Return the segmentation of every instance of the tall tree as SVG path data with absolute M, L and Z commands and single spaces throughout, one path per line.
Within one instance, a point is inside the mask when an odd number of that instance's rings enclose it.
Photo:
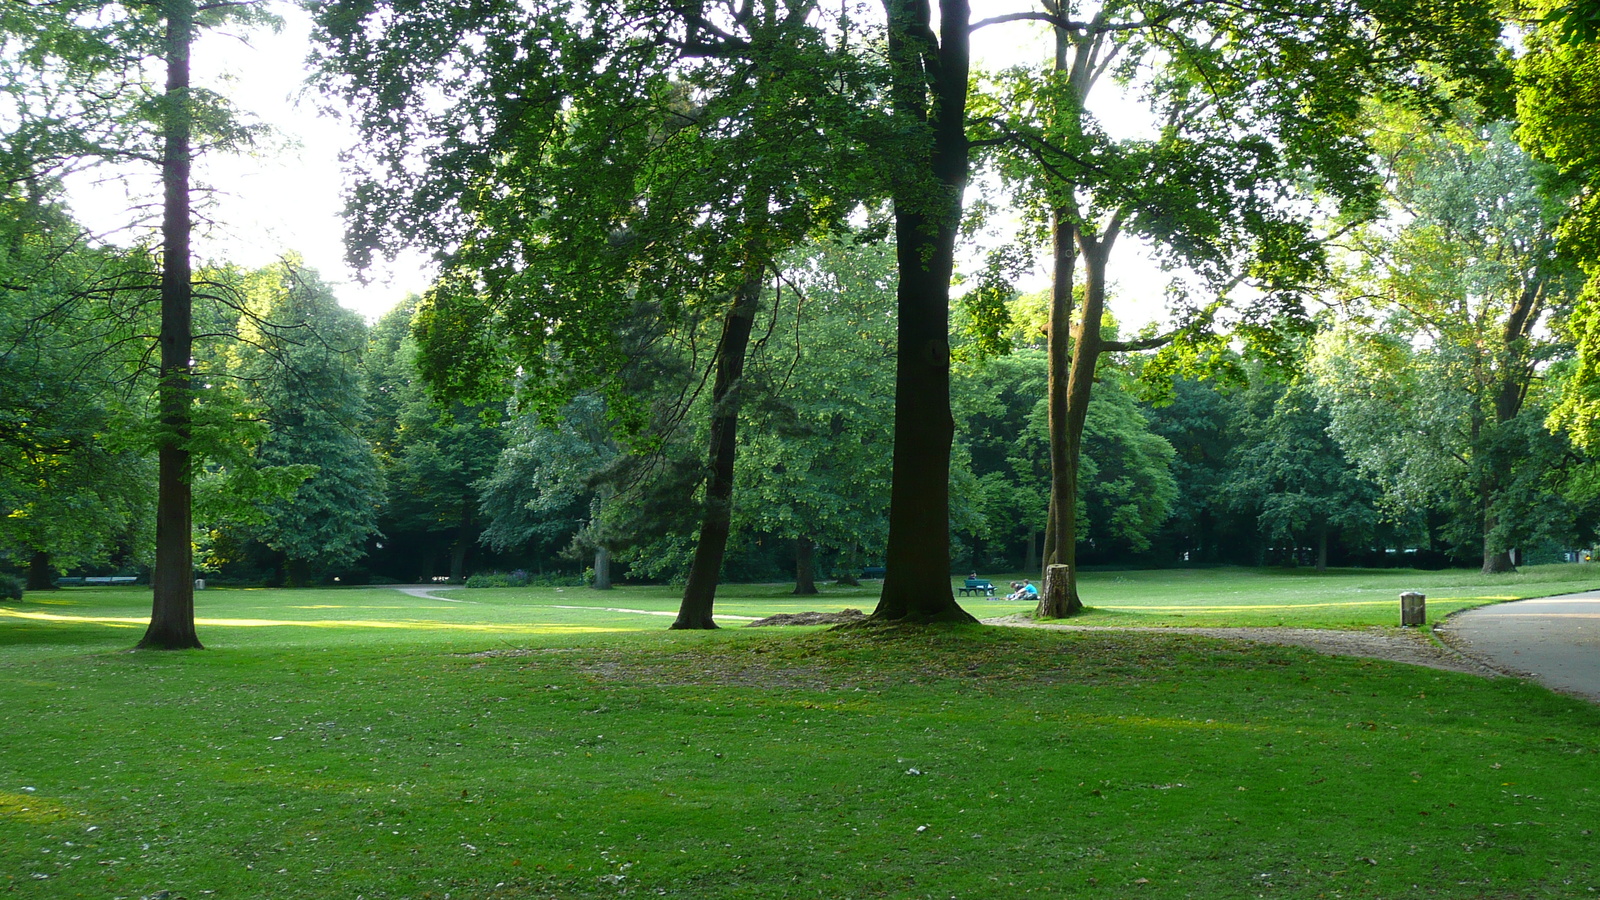
M 1285 385 L 1256 377 L 1234 418 L 1240 441 L 1233 453 L 1231 476 L 1219 491 L 1234 509 L 1253 515 L 1263 536 L 1280 546 L 1315 547 L 1314 565 L 1318 571 L 1327 570 L 1330 540 L 1344 536 L 1358 546 L 1373 535 L 1378 520 L 1377 487 L 1360 473 L 1329 432 L 1330 416 L 1318 403 L 1314 386 L 1303 381 Z
M 1562 220 L 1557 231 L 1562 251 L 1581 265 L 1588 279 L 1565 326 L 1577 349 L 1576 373 L 1564 382 L 1564 395 L 1554 411 L 1551 424 L 1566 428 L 1580 444 L 1592 448 L 1600 437 L 1600 351 L 1600 5 L 1588 0 L 1576 0 L 1548 8 L 1536 3 L 1535 8 L 1547 14 L 1545 24 L 1528 32 L 1526 52 L 1518 62 L 1517 138 L 1526 149 L 1559 173 L 1554 200 L 1561 203 Z
M 1405 214 L 1393 229 L 1376 228 L 1362 243 L 1370 271 L 1355 284 L 1348 322 L 1322 342 L 1319 383 L 1333 413 L 1332 429 L 1346 450 L 1394 496 L 1433 497 L 1455 506 L 1458 521 L 1480 546 L 1484 574 L 1513 569 L 1510 551 L 1526 533 L 1530 496 L 1511 486 L 1530 483 L 1517 473 L 1524 467 L 1548 468 L 1555 459 L 1538 460 L 1528 439 L 1527 419 L 1543 420 L 1544 412 L 1526 407 L 1546 364 L 1570 351 L 1544 325 L 1569 305 L 1579 286 L 1578 272 L 1556 254 L 1556 212 L 1540 191 L 1536 164 L 1511 141 L 1508 127 L 1461 124 L 1443 134 L 1402 131 L 1393 160 L 1392 197 Z
M 361 369 L 367 401 L 372 411 L 362 432 L 379 456 L 386 490 L 378 527 L 384 536 L 386 561 L 403 558 L 415 571 L 431 575 L 441 539 L 448 542 L 449 555 L 446 568 L 452 581 L 464 581 L 468 562 L 484 530 L 479 511 L 482 498 L 477 486 L 494 468 L 504 442 L 500 428 L 504 405 L 438 404 L 429 397 L 416 364 L 417 349 L 409 329 L 416 305 L 414 298 L 391 310 L 374 325 Z
M 621 548 L 605 527 L 606 502 L 613 491 L 602 483 L 619 452 L 612 440 L 601 403 L 593 397 L 579 397 L 563 409 L 558 423 L 545 423 L 537 415 L 516 416 L 507 427 L 509 434 L 492 470 L 474 485 L 481 496 L 481 512 L 486 520 L 482 541 L 497 551 L 522 550 L 533 544 L 556 550 L 581 547 L 594 553 L 594 588 L 609 589 L 611 552 Z
M 1162 535 L 1155 540 L 1169 554 L 1163 561 L 1205 563 L 1255 561 L 1254 524 L 1228 502 L 1221 489 L 1233 478 L 1241 436 L 1235 426 L 1240 419 L 1238 397 L 1215 382 L 1174 375 L 1163 391 L 1162 402 L 1150 409 L 1151 429 L 1169 442 L 1175 453 L 1170 470 L 1180 489 Z
M 876 554 L 884 543 L 893 411 L 885 362 L 893 352 L 891 309 L 894 257 L 892 248 L 841 240 L 804 249 L 786 259 L 778 293 L 794 295 L 792 300 L 775 299 L 752 357 L 748 439 L 740 472 L 742 491 L 751 498 L 740 516 L 743 527 L 794 545 L 796 594 L 814 594 L 817 557 L 837 557 L 840 571 L 854 575 L 865 551 Z
M 191 266 L 192 213 L 190 204 L 192 160 L 193 112 L 190 89 L 190 57 L 195 35 L 195 5 L 193 0 L 165 0 L 162 11 L 165 21 L 165 39 L 161 54 L 166 66 L 166 88 L 162 100 L 160 121 L 163 203 L 160 302 L 161 313 L 157 399 L 161 429 L 157 447 L 158 463 L 155 566 L 152 575 L 153 595 L 151 621 L 139 644 L 140 648 L 197 649 L 201 647 L 194 623 L 191 463 L 191 432 L 193 329 L 193 288 Z
M 36 181 L 20 190 L 0 193 L 0 353 L 0 551 L 27 562 L 29 590 L 51 590 L 56 570 L 87 564 L 148 562 L 142 551 L 151 523 L 147 484 L 137 476 L 149 469 L 127 426 L 132 417 L 127 400 L 138 396 L 137 323 L 122 324 L 116 314 L 116 288 L 142 274 L 138 255 L 86 247 L 81 229 L 41 191 L 45 182 Z
M 135 289 L 141 297 L 158 296 L 160 309 L 156 390 L 158 460 L 155 564 L 151 623 L 138 646 L 168 649 L 199 648 L 194 625 L 191 493 L 194 398 L 192 359 L 193 292 L 189 238 L 193 225 L 190 203 L 192 161 L 196 139 L 213 148 L 237 145 L 249 137 L 218 96 L 190 87 L 190 53 L 197 29 L 231 19 L 262 18 L 254 2 L 225 3 L 201 7 L 191 0 L 162 0 L 152 3 L 100 3 L 89 0 L 64 0 L 56 3 L 12 4 L 0 20 L 0 32 L 16 40 L 17 53 L 6 53 L 5 67 L 30 76 L 8 86 L 9 105 L 23 112 L 8 147 L 49 168 L 159 160 L 162 186 L 159 288 L 146 283 Z M 149 78 L 153 63 L 163 70 L 164 86 L 157 88 Z
M 1322 252 L 1308 212 L 1324 197 L 1349 216 L 1371 211 L 1374 174 L 1365 161 L 1361 97 L 1385 93 L 1432 109 L 1467 77 L 1470 90 L 1504 78 L 1495 61 L 1499 23 L 1488 8 L 1455 4 L 1356 2 L 1333 4 L 1288 1 L 1243 7 L 1230 3 L 1111 3 L 1080 10 L 1064 0 L 1042 0 L 1039 8 L 986 21 L 1034 20 L 1048 24 L 1054 36 L 1054 57 L 1043 67 L 1015 70 L 1000 79 L 997 97 L 983 104 L 984 144 L 1008 150 L 1001 168 L 1026 196 L 1050 248 L 1054 277 L 1050 322 L 1052 470 L 1051 516 L 1044 562 L 1067 564 L 1065 584 L 1044 592 L 1038 614 L 1054 618 L 1082 609 L 1075 578 L 1076 516 L 1082 434 L 1102 353 L 1159 347 L 1182 335 L 1177 355 L 1192 355 L 1213 323 L 1232 318 L 1236 335 L 1271 351 L 1284 331 L 1305 330 L 1303 304 L 1308 288 L 1322 273 Z M 1119 342 L 1102 333 L 1112 250 L 1127 233 L 1146 237 L 1168 264 L 1195 272 L 1194 300 L 1178 299 L 1175 333 Z M 1154 138 L 1115 139 L 1090 112 L 1090 96 L 1108 73 L 1146 100 L 1159 132 Z M 1419 76 L 1422 59 L 1438 63 L 1451 77 L 1434 81 Z M 1249 301 L 1221 315 L 1247 284 Z
M 262 409 L 269 429 L 259 451 L 262 462 L 272 467 L 315 466 L 315 472 L 297 488 L 291 502 L 275 505 L 252 531 L 259 540 L 283 555 L 289 582 L 298 585 L 309 583 L 314 568 L 347 564 L 359 557 L 364 540 L 376 530 L 376 515 L 383 489 L 372 447 L 357 431 L 367 412 L 359 381 L 358 361 L 366 343 L 366 327 L 357 314 L 338 305 L 329 288 L 311 271 L 289 261 L 255 275 L 249 314 L 240 329 L 239 358 L 234 368 L 246 394 Z
M 891 107 L 898 133 L 908 138 L 886 148 L 892 155 L 885 161 L 890 177 L 898 267 L 894 446 L 885 581 L 873 618 L 890 621 L 976 621 L 956 604 L 950 584 L 949 478 L 954 426 L 950 404 L 949 291 L 971 155 L 966 126 L 971 33 L 970 4 L 965 0 L 941 2 L 937 29 L 928 0 L 885 0 Z
M 564 3 L 488 3 L 461 17 L 452 3 L 321 7 L 326 69 L 342 92 L 358 104 L 359 123 L 372 145 L 350 213 L 358 255 L 416 240 L 443 253 L 444 271 L 418 315 L 423 370 L 447 396 L 476 401 L 507 388 L 512 369 L 523 371 L 524 400 L 552 410 L 583 390 L 599 390 L 610 413 L 637 432 L 648 416 L 625 389 L 624 324 L 641 312 L 679 323 L 715 311 L 719 337 L 706 365 L 712 398 L 699 541 L 675 628 L 708 628 L 731 514 L 741 372 L 761 291 L 777 254 L 810 232 L 840 221 L 851 207 L 854 147 L 831 123 L 857 121 L 862 89 L 853 55 L 836 52 L 849 33 L 827 33 L 810 3 L 670 4 L 594 0 L 574 10 Z M 380 77 L 392 88 L 374 95 L 364 85 Z

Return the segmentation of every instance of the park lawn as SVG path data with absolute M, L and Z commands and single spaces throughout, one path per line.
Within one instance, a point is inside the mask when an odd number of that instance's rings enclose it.
M 1361 628 L 1399 625 L 1398 593 L 1414 589 L 1427 595 L 1428 624 L 1436 624 L 1455 611 L 1496 602 L 1600 589 L 1600 567 L 1575 563 L 1525 567 L 1515 574 L 1488 576 L 1470 570 L 1334 569 L 1319 574 L 1312 569 L 1219 568 L 1083 572 L 1079 590 L 1089 609 L 1072 621 L 1087 625 L 1140 626 Z M 790 584 L 720 586 L 715 611 L 724 626 L 777 613 L 855 608 L 871 613 L 882 583 L 868 582 L 858 587 L 823 584 L 819 595 L 796 597 Z M 668 586 L 629 587 L 602 594 L 571 588 L 556 603 L 593 609 L 632 609 L 670 619 L 677 609 L 682 589 Z M 448 597 L 508 604 L 546 604 L 551 588 L 467 590 L 455 587 L 442 592 Z M 981 597 L 957 597 L 963 608 L 980 618 L 1033 613 L 1036 603 Z M 988 576 L 1000 589 L 1026 576 L 1013 573 Z
M 1066 896 L 1471 897 L 1594 896 L 1600 803 L 1600 709 L 1529 684 L 1267 647 L 1141 632 L 1061 633 L 998 628 L 664 631 L 662 617 L 563 608 L 573 591 L 525 591 L 519 604 L 485 591 L 445 592 L 475 604 L 428 601 L 377 588 L 321 591 L 209 591 L 201 596 L 203 653 L 130 652 L 148 592 L 82 590 L 0 606 L 0 890 L 30 897 L 433 897 L 953 897 Z M 608 594 L 608 609 L 672 602 Z
M 1600 566 L 1586 564 L 1529 566 L 1509 575 L 1484 576 L 1474 570 L 1331 569 L 1321 574 L 1310 568 L 1288 569 L 1221 568 L 1082 572 L 1079 592 L 1089 609 L 1072 621 L 1086 625 L 1142 626 L 1359 628 L 1373 626 L 1399 626 L 1399 592 L 1416 591 L 1426 594 L 1427 622 L 1435 625 L 1455 611 L 1491 603 L 1600 589 Z M 962 599 L 964 607 L 981 617 L 1031 611 L 1034 605 Z M 1020 576 L 995 576 L 998 585 Z

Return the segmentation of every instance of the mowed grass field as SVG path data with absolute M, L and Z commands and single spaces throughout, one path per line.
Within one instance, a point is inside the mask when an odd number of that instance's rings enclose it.
M 721 632 L 666 632 L 676 594 L 668 588 L 444 590 L 433 600 L 386 588 L 203 591 L 198 601 L 203 653 L 130 652 L 149 611 L 143 589 L 72 589 L 0 605 L 0 894 L 35 897 L 360 897 L 364 898 L 685 897 L 1591 897 L 1600 889 L 1600 709 L 1523 683 L 1176 635 L 964 627 L 929 629 L 740 629 L 738 616 L 854 606 L 871 611 L 875 585 L 794 599 L 780 586 L 731 586 L 720 592 Z M 1586 567 L 1568 565 L 1495 581 L 1449 573 L 1168 572 L 1088 574 L 1089 624 L 1377 625 L 1395 620 L 1398 590 L 1425 590 L 1432 618 L 1446 605 L 1583 590 Z M 970 600 L 979 616 L 1022 611 L 1024 605 Z

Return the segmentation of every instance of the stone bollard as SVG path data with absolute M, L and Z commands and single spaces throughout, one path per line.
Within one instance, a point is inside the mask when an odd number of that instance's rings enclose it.
M 194 585 L 195 590 L 205 590 L 205 581 L 202 577 L 202 579 L 196 579 Z
M 1426 615 L 1425 610 L 1425 595 L 1417 592 L 1407 591 L 1399 595 L 1401 607 L 1401 626 L 1421 626 L 1425 624 Z

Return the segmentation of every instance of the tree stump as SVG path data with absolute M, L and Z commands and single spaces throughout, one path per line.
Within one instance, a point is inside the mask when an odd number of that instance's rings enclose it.
M 1069 566 L 1062 564 L 1052 564 L 1046 568 L 1043 588 L 1040 593 L 1035 616 L 1042 618 L 1061 618 L 1076 612 L 1070 605 L 1068 574 Z
M 1425 595 L 1417 592 L 1407 591 L 1399 595 L 1401 607 L 1401 626 L 1421 626 L 1425 624 L 1426 615 L 1425 610 Z

